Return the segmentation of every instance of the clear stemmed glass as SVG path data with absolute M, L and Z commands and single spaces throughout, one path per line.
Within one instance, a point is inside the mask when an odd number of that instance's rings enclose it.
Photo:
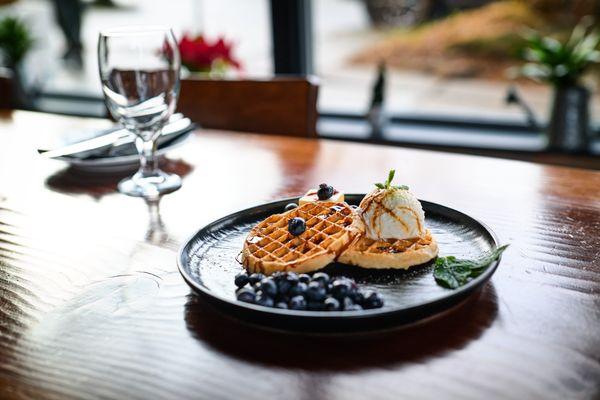
M 135 141 L 140 158 L 140 168 L 137 173 L 119 183 L 119 191 L 128 195 L 149 198 L 154 198 L 181 188 L 180 176 L 165 173 L 158 168 L 158 160 L 156 154 L 156 140 L 165 124 L 174 111 L 180 88 L 180 68 L 181 62 L 176 40 L 171 29 L 163 27 L 129 27 L 105 30 L 99 33 L 98 54 L 99 71 L 106 104 L 112 116 L 136 136 Z

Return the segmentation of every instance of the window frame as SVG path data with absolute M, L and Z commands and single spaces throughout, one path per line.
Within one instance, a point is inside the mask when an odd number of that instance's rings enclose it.
M 275 74 L 289 74 L 308 75 L 314 73 L 313 35 L 312 28 L 313 23 L 312 6 L 312 0 L 269 0 L 271 8 L 272 33 L 274 69 Z M 525 114 L 523 123 L 511 119 L 491 118 L 476 119 L 465 115 L 459 115 L 451 117 L 432 114 L 419 115 L 395 113 L 389 116 L 389 122 L 393 124 L 415 124 L 431 126 L 437 126 L 441 128 L 454 128 L 461 127 L 469 131 L 484 130 L 500 130 L 513 134 L 541 134 L 548 121 L 541 121 L 540 126 L 536 129 L 528 125 L 525 121 Z M 364 120 L 365 116 L 358 114 L 334 112 L 319 109 L 319 116 L 326 118 L 345 118 L 349 121 L 354 120 Z M 590 129 L 593 137 L 600 138 L 600 126 L 591 126 Z

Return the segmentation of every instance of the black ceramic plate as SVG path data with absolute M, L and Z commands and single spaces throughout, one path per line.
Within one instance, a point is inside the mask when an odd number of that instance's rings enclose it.
M 298 199 L 282 200 L 247 209 L 224 217 L 202 228 L 184 244 L 180 251 L 178 261 L 179 269 L 186 282 L 203 298 L 232 316 L 258 324 L 281 329 L 320 332 L 344 332 L 377 329 L 412 322 L 441 312 L 462 300 L 489 280 L 497 267 L 499 261 L 492 264 L 478 277 L 458 289 L 446 289 L 436 284 L 432 274 L 433 266 L 431 262 L 406 271 L 389 269 L 371 270 L 334 263 L 323 270 L 331 275 L 344 275 L 355 279 L 361 288 L 377 290 L 384 298 L 384 308 L 372 310 L 329 312 L 284 310 L 264 307 L 237 301 L 235 297 L 234 275 L 244 270 L 236 260 L 248 232 L 256 223 L 270 215 L 282 212 L 285 205 Z M 440 255 L 452 255 L 462 258 L 473 258 L 498 246 L 498 240 L 492 231 L 480 222 L 460 212 L 441 205 L 421 200 L 426 216 L 426 224 L 438 242 Z M 364 195 L 346 195 L 346 201 L 350 204 L 358 204 Z

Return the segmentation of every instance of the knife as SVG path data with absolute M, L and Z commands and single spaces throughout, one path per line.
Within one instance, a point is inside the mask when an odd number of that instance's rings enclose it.
M 164 127 L 160 135 L 156 140 L 156 144 L 158 149 L 168 145 L 173 142 L 178 140 L 196 127 L 189 118 L 183 118 Z M 137 154 L 134 135 L 127 135 L 126 137 L 119 139 L 109 148 L 102 152 L 102 154 L 93 154 L 94 157 L 108 157 L 123 156 Z
M 107 133 L 96 137 L 58 148 L 50 150 L 46 150 L 38 149 L 39 154 L 47 158 L 55 158 L 69 156 L 80 159 L 101 155 L 108 152 L 115 144 L 121 144 L 135 141 L 135 136 L 126 129 L 122 128 L 115 130 L 111 130 Z M 160 138 L 172 135 L 177 134 L 184 130 L 193 128 L 190 118 L 185 118 L 180 114 L 176 114 L 171 117 L 170 122 L 163 127 Z

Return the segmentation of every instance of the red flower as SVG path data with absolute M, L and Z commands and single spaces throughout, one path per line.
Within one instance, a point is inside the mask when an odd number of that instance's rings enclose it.
M 210 72 L 214 68 L 233 67 L 237 69 L 241 69 L 241 64 L 233 57 L 232 52 L 233 43 L 227 42 L 221 36 L 212 43 L 207 40 L 204 36 L 200 35 L 191 38 L 188 34 L 184 34 L 178 45 L 181 56 L 182 62 L 189 70 L 194 71 Z

